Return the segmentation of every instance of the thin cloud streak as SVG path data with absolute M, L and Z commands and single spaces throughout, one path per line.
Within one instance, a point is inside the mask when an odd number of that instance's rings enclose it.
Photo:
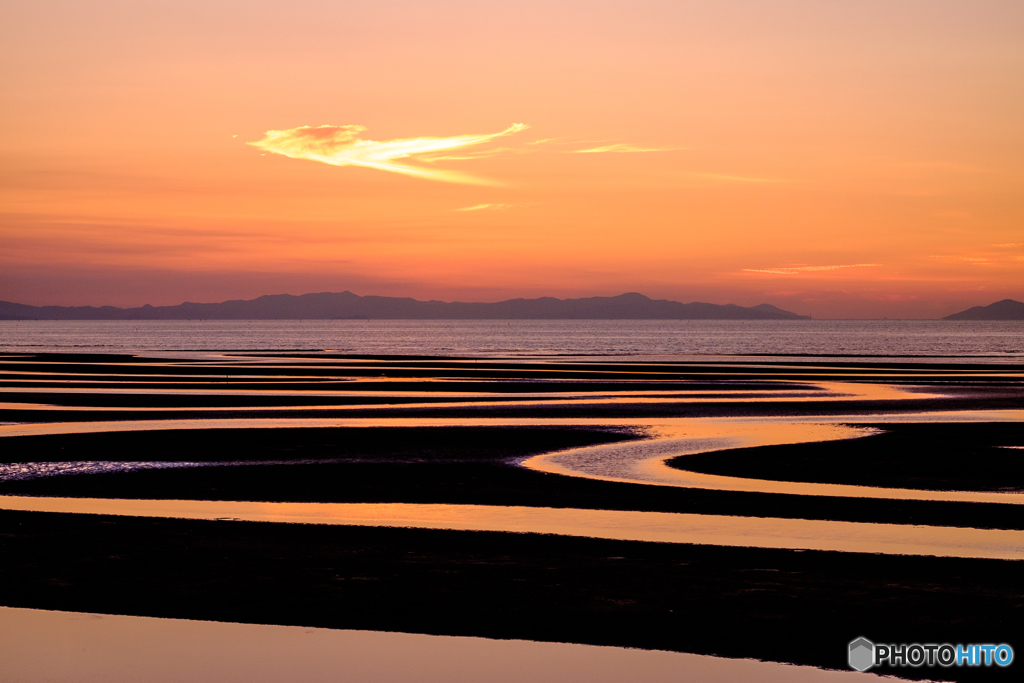
M 444 138 L 424 137 L 381 141 L 365 140 L 358 137 L 366 128 L 359 125 L 329 126 L 303 126 L 291 129 L 267 131 L 263 140 L 246 143 L 265 151 L 297 159 L 311 160 L 336 166 L 359 166 L 433 181 L 480 185 L 494 185 L 498 183 L 460 172 L 409 165 L 395 161 L 401 159 L 415 159 L 420 156 L 482 144 L 497 138 L 514 134 L 528 128 L 527 124 L 516 123 L 502 131 L 493 134 L 465 135 Z
M 761 273 L 785 275 L 797 275 L 808 272 L 831 271 L 850 268 L 878 267 L 882 264 L 865 263 L 861 264 L 831 265 L 817 266 L 782 267 L 776 268 L 755 269 L 747 268 L 741 270 L 744 272 Z
M 498 148 L 476 151 L 472 151 L 459 154 L 448 154 L 436 156 L 427 156 L 419 157 L 418 160 L 430 163 L 434 163 L 438 161 L 453 161 L 471 160 L 491 157 L 503 154 L 521 154 L 526 151 L 509 147 L 498 147 Z
M 454 211 L 465 212 L 488 210 L 501 210 L 511 208 L 513 204 L 495 203 L 485 203 L 456 209 Z
M 571 153 L 581 154 L 600 153 L 642 153 L 655 152 L 674 151 L 674 148 L 649 148 L 623 143 L 619 143 L 579 150 L 575 150 Z
M 784 183 L 790 181 L 783 179 L 763 178 L 731 175 L 725 174 L 703 173 L 690 173 L 691 176 L 703 179 L 727 182 L 736 183 Z

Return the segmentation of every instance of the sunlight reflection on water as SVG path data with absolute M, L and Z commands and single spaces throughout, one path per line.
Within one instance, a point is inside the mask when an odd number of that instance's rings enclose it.
M 621 540 L 718 545 L 729 546 L 1019 560 L 1024 558 L 1024 531 L 730 516 L 717 515 L 509 506 L 385 503 L 297 503 L 218 501 L 144 500 L 0 496 L 0 509 L 29 511 L 191 519 L 393 527 L 551 534 Z
M 679 653 L 604 646 L 430 635 L 89 614 L 0 607 L 0 652 L 5 682 L 98 683 L 217 681 L 223 683 L 277 683 L 281 681 L 369 683 L 476 683 L 483 680 L 492 683 L 617 683 L 625 680 L 652 683 L 686 683 L 755 680 L 767 683 L 808 683 L 868 679 L 870 674 L 821 670 L 811 667 Z
M 1024 422 L 1023 410 L 993 410 L 825 417 L 687 418 L 367 418 L 281 418 L 158 420 L 0 425 L 0 437 L 146 430 L 195 429 L 376 427 L 583 426 L 633 429 L 651 435 L 654 439 L 589 447 L 544 454 L 522 460 L 522 467 L 555 474 L 645 484 L 738 491 L 885 499 L 981 502 L 1024 504 L 1023 493 L 1000 492 L 936 491 L 739 478 L 691 472 L 670 467 L 664 462 L 674 456 L 732 448 L 823 441 L 869 435 L 872 430 L 849 427 L 850 422 Z
M 962 411 L 905 415 L 847 416 L 830 421 L 819 417 L 791 418 L 698 418 L 676 421 L 648 421 L 647 430 L 658 437 L 653 440 L 592 446 L 540 455 L 524 460 L 522 465 L 538 471 L 612 481 L 707 489 L 803 495 L 906 500 L 949 501 L 1024 504 L 1024 493 L 1006 492 L 942 491 L 755 479 L 708 474 L 677 469 L 667 465 L 666 461 L 677 456 L 735 448 L 801 443 L 860 437 L 876 433 L 874 429 L 849 427 L 847 423 L 926 422 L 1024 422 L 1024 411 L 1007 410 L 1003 411 Z

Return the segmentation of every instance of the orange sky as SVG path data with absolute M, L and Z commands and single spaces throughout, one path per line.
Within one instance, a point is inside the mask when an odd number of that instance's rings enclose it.
M 0 299 L 35 304 L 167 304 L 319 291 L 490 301 L 519 296 L 588 296 L 640 291 L 653 297 L 750 305 L 765 302 L 817 317 L 934 317 L 1008 297 L 1024 300 L 1024 6 L 1019 0 L 758 1 L 392 2 L 92 1 L 11 0 L 0 11 Z

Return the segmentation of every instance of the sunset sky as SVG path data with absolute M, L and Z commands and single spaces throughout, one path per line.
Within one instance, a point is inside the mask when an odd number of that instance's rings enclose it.
M 578 297 L 638 291 L 657 298 L 751 305 L 765 302 L 815 317 L 936 317 L 1008 297 L 1024 301 L 1024 3 L 1019 0 L 700 0 L 542 2 L 241 0 L 97 1 L 8 0 L 0 8 L 0 300 L 40 305 L 156 305 L 320 291 L 485 301 L 538 296 Z

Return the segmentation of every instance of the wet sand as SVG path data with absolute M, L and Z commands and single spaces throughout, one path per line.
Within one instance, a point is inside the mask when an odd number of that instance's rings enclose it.
M 195 462 L 203 466 L 24 478 L 0 482 L 0 494 L 124 499 L 116 505 L 153 500 L 435 505 L 443 518 L 456 505 L 483 506 L 493 522 L 451 530 L 363 526 L 350 514 L 341 526 L 0 511 L 0 553 L 18 560 L 0 566 L 0 603 L 15 606 L 216 620 L 519 638 L 664 649 L 845 668 L 845 644 L 861 634 L 880 642 L 1016 642 L 1022 611 L 1018 561 L 817 550 L 734 546 L 719 517 L 742 521 L 757 547 L 774 533 L 759 524 L 892 525 L 907 548 L 949 528 L 975 541 L 990 532 L 1011 539 L 1024 528 L 1024 506 L 1007 503 L 997 476 L 967 480 L 988 502 L 823 495 L 829 486 L 919 489 L 911 476 L 921 464 L 903 446 L 880 450 L 878 462 L 891 464 L 887 480 L 848 480 L 828 455 L 835 444 L 854 449 L 898 421 L 932 419 L 929 425 L 914 425 L 921 443 L 947 444 L 951 432 L 927 434 L 956 420 L 1000 411 L 1010 437 L 1023 407 L 1020 368 L 1013 366 L 845 363 L 731 363 L 477 362 L 457 359 L 324 357 L 163 359 L 38 356 L 0 359 L 0 441 L 5 463 L 36 463 L 41 474 L 53 463 Z M 521 463 L 589 450 L 623 451 L 665 440 L 664 426 L 725 424 L 738 420 L 795 424 L 820 442 L 800 448 L 798 438 L 760 442 L 742 430 L 700 436 L 709 442 L 691 473 L 752 482 L 750 490 L 684 486 L 576 471 L 572 477 L 523 467 Z M 515 515 L 501 520 L 501 506 L 528 507 L 520 516 L 599 518 L 604 513 L 703 517 L 707 537 L 638 540 L 639 523 L 616 522 L 633 540 L 601 539 L 597 530 L 515 526 Z M 771 477 L 756 467 L 765 450 L 780 464 Z M 941 676 L 968 679 L 978 671 L 941 669 Z M 658 461 L 663 476 L 692 476 Z M 890 670 L 909 677 L 935 676 L 936 671 Z M 786 493 L 777 487 L 794 480 L 805 489 Z M 981 449 L 1015 444 L 975 439 Z M 440 518 L 422 524 L 454 526 Z
M 1017 562 L 628 542 L 532 534 L 151 519 L 2 511 L 0 515 L 0 553 L 19 560 L 0 565 L 0 599 L 5 605 L 106 613 L 567 642 L 659 649 L 845 668 L 845 643 L 865 632 L 879 642 L 1013 642 L 1019 631 L 1020 570 Z M 965 676 L 979 671 L 942 671 Z M 926 669 L 899 673 L 922 676 Z
M 855 415 L 840 422 L 823 418 L 700 418 L 650 421 L 643 426 L 653 437 L 643 442 L 593 446 L 533 457 L 523 463 L 528 468 L 550 473 L 614 481 L 677 487 L 863 499 L 869 498 L 1024 505 L 1024 494 L 1013 485 L 1020 476 L 1015 456 L 982 448 L 989 433 L 999 432 L 1007 438 L 1020 438 L 1024 411 L 962 411 L 954 413 L 891 414 L 877 417 L 875 426 L 855 426 L 844 423 L 859 419 Z M 818 461 L 830 464 L 834 471 L 856 470 L 852 484 L 828 483 L 809 481 L 806 476 L 789 477 L 797 467 L 782 467 L 770 477 L 743 477 L 744 468 L 712 465 L 686 467 L 691 457 L 700 462 L 715 463 L 719 453 L 741 453 L 747 464 L 766 451 L 776 454 L 798 446 L 806 449 L 810 443 L 823 455 Z M 956 442 L 947 437 L 957 431 L 982 435 L 978 447 L 1010 470 L 997 469 L 989 472 L 989 480 L 1002 482 L 988 491 L 978 491 L 978 477 L 968 474 L 962 486 L 956 472 Z M 889 420 L 898 425 L 906 421 L 918 421 L 935 430 L 932 439 L 899 444 L 899 456 L 890 452 L 889 461 L 878 462 L 877 436 L 886 432 Z M 946 486 L 936 490 L 919 471 L 946 470 Z M 850 453 L 872 452 L 876 457 L 841 457 Z M 909 451 L 916 452 L 896 467 L 891 466 Z M 972 459 L 968 470 L 986 463 Z M 962 426 L 974 422 L 982 423 L 981 429 Z M 763 461 L 758 473 L 772 469 Z M 885 473 L 872 478 L 872 469 Z M 871 485 L 873 481 L 882 481 L 882 486 Z M 914 489 L 922 479 L 926 485 Z
M 572 452 L 575 447 L 605 443 L 631 444 L 644 437 L 627 429 L 557 426 L 529 427 L 507 425 L 486 427 L 364 427 L 138 431 L 6 438 L 4 459 L 35 464 L 39 468 L 87 453 L 101 454 L 108 460 L 137 461 L 141 455 L 170 464 L 183 458 L 207 466 L 118 472 L 96 469 L 97 474 L 16 479 L 0 482 L 0 494 L 63 497 L 335 503 L 399 503 L 521 506 L 706 514 L 1003 529 L 1024 529 L 1024 505 L 811 496 L 660 486 L 552 474 L 518 466 L 540 451 Z
M 684 456 L 672 460 L 667 464 L 678 469 L 716 475 L 741 476 L 761 479 L 869 486 L 908 487 L 937 491 L 958 490 L 1024 492 L 1024 458 L 1018 449 L 1024 446 L 1024 421 L 1008 422 L 946 423 L 939 424 L 887 422 L 851 425 L 876 432 L 855 440 L 758 447 Z

